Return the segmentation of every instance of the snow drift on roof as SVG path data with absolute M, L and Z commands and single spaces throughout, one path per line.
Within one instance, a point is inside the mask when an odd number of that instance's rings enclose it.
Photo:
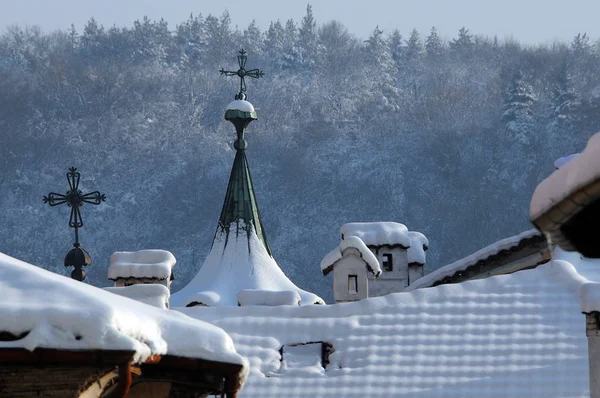
M 326 274 L 328 273 L 327 269 L 332 266 L 343 257 L 344 250 L 351 248 L 358 250 L 362 258 L 366 263 L 369 269 L 375 276 L 379 276 L 382 272 L 378 260 L 372 252 L 358 236 L 349 236 L 340 242 L 339 246 L 326 255 L 320 263 L 321 270 Z
M 536 220 L 557 204 L 564 200 L 572 194 L 600 179 L 600 133 L 597 133 L 591 137 L 585 149 L 580 155 L 575 157 L 555 171 L 538 185 L 532 197 L 530 208 L 532 220 Z
M 170 293 L 169 289 L 165 286 L 161 284 L 138 284 L 134 285 L 121 287 L 104 287 L 103 289 L 117 295 L 133 299 L 152 306 L 163 309 L 167 309 L 169 301 Z
M 297 291 L 279 291 L 263 290 L 245 289 L 237 293 L 238 305 L 245 306 L 257 305 L 266 306 L 293 305 L 298 306 L 301 302 L 301 298 Z
M 245 359 L 236 353 L 231 338 L 222 330 L 210 324 L 192 319 L 178 312 L 158 309 L 147 305 L 50 272 L 0 253 L 0 331 L 17 335 L 28 333 L 24 338 L 14 341 L 0 341 L 0 348 L 23 348 L 32 350 L 38 347 L 73 350 L 135 350 L 135 361 L 143 361 L 151 355 L 160 355 L 164 354 L 238 364 L 245 364 Z
M 480 261 L 496 254 L 503 250 L 506 250 L 518 245 L 523 239 L 527 239 L 541 234 L 538 230 L 533 229 L 524 232 L 518 235 L 503 239 L 492 244 L 466 257 L 448 265 L 442 267 L 418 279 L 413 283 L 404 289 L 404 291 L 412 291 L 420 288 L 433 286 L 434 283 L 448 276 L 454 275 L 456 272 L 465 270 L 472 265 Z
M 199 271 L 189 284 L 171 296 L 171 307 L 184 307 L 194 302 L 210 306 L 237 306 L 237 292 L 246 289 L 269 290 L 292 290 L 298 292 L 301 298 L 301 305 L 321 304 L 325 303 L 320 297 L 299 288 L 289 280 L 272 257 L 268 253 L 263 243 L 258 238 L 253 226 L 249 225 L 248 237 L 241 226 L 235 229 L 242 232 L 237 236 L 232 233 L 228 235 L 223 231 L 217 232 L 211 250 Z
M 359 237 L 367 246 L 377 246 L 390 245 L 388 246 L 400 245 L 406 248 L 410 247 L 410 240 L 406 226 L 400 223 L 392 222 L 371 222 L 367 223 L 347 223 L 341 227 L 341 233 L 344 239 L 353 236 Z
M 425 265 L 426 261 L 426 250 L 428 250 L 429 244 L 428 239 L 422 233 L 414 231 L 409 231 L 408 234 L 411 241 L 410 249 L 408 247 L 407 256 L 408 264 L 416 264 Z
M 134 252 L 116 252 L 111 255 L 110 262 L 110 266 L 108 270 L 108 278 L 112 280 L 119 278 L 147 278 L 166 279 L 170 277 L 172 269 L 177 261 L 171 252 L 163 250 L 141 250 Z
M 560 158 L 555 161 L 554 164 L 555 168 L 558 169 L 564 166 L 570 161 L 581 154 L 577 153 L 576 153 L 574 154 L 568 155 Z
M 229 110 L 238 110 L 244 112 L 252 113 L 255 112 L 255 109 L 251 103 L 245 100 L 234 100 L 229 103 L 226 109 Z
M 366 299 L 357 302 L 324 306 L 293 307 L 187 308 L 180 310 L 189 315 L 213 323 L 229 332 L 238 351 L 250 360 L 250 376 L 239 398 L 262 397 L 320 398 L 407 397 L 580 397 L 589 396 L 587 342 L 585 332 L 585 319 L 579 309 L 579 290 L 583 282 L 571 265 L 562 260 L 545 264 L 533 270 L 479 280 Z M 319 365 L 282 368 L 280 350 L 282 346 L 321 341 L 331 343 L 334 350 L 325 369 Z

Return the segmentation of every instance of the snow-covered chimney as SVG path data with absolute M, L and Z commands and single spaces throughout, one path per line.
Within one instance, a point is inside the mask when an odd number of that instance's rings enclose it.
M 164 303 L 166 295 L 166 306 L 169 307 L 170 286 L 173 276 L 173 270 L 176 260 L 171 252 L 163 250 L 141 250 L 134 252 L 117 252 L 113 253 L 110 259 L 110 266 L 108 270 L 108 278 L 114 281 L 114 288 L 109 289 L 111 292 L 149 303 Z M 146 288 L 134 285 L 161 285 L 165 288 L 150 287 Z M 122 290 L 118 289 L 132 287 L 133 288 Z

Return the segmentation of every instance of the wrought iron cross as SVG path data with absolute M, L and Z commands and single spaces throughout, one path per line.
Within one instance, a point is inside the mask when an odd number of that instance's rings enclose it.
M 238 59 L 239 69 L 236 71 L 227 71 L 222 68 L 220 71 L 221 74 L 227 76 L 238 76 L 240 79 L 240 92 L 236 95 L 235 99 L 242 100 L 246 99 L 247 97 L 245 93 L 246 87 L 245 77 L 258 78 L 263 77 L 264 73 L 258 69 L 245 70 L 247 58 L 246 52 L 242 49 L 237 57 Z
M 78 228 L 82 228 L 83 224 L 80 209 L 84 203 L 98 205 L 106 200 L 106 196 L 98 191 L 94 191 L 83 195 L 79 188 L 80 174 L 75 167 L 71 167 L 66 175 L 69 186 L 69 190 L 64 195 L 62 194 L 52 192 L 43 197 L 43 201 L 53 207 L 58 205 L 67 204 L 71 209 L 69 223 L 69 227 L 76 229 L 75 230 L 75 241 L 74 246 L 79 248 L 78 233 Z

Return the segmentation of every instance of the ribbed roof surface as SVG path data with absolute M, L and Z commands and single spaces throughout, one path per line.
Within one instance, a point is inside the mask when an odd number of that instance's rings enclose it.
M 249 225 L 254 226 L 257 236 L 263 243 L 270 256 L 272 254 L 260 216 L 247 159 L 245 154 L 245 150 L 238 150 L 235 157 L 218 225 L 219 231 L 223 231 L 228 234 L 235 233 L 236 237 L 240 233 L 249 234 Z M 241 225 L 245 225 L 244 231 L 232 231 L 232 228 L 239 228 Z M 240 224 L 238 221 L 245 221 Z

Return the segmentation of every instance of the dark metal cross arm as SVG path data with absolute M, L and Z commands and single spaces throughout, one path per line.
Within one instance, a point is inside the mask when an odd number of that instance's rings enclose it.
M 106 196 L 98 191 L 94 191 L 80 196 L 81 202 L 83 202 L 91 204 L 98 205 L 106 200 Z
M 43 197 L 43 202 L 48 204 L 53 207 L 54 206 L 60 205 L 66 203 L 68 200 L 67 196 L 62 194 L 52 192 L 47 195 Z
M 222 69 L 218 72 L 227 76 L 234 76 L 238 74 L 238 72 L 236 71 L 229 71 Z
M 264 72 L 263 72 L 258 69 L 254 69 L 250 70 L 247 70 L 245 75 L 249 77 L 255 78 L 259 78 L 264 76 Z

